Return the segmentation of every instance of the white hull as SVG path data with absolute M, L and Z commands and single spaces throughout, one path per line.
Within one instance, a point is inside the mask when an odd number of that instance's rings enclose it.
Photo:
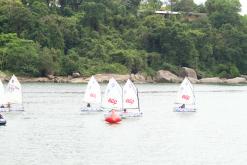
M 174 107 L 173 111 L 174 109 L 174 112 L 196 112 L 196 109 L 194 108 L 184 108 Z
M 9 108 L 0 108 L 0 112 L 4 112 L 17 111 L 24 111 L 24 107 L 11 107 Z
M 131 118 L 138 117 L 142 117 L 143 113 L 141 112 L 121 112 L 120 115 L 122 118 Z
M 11 109 L 8 108 L 0 108 L 0 112 L 7 112 Z
M 79 110 L 82 112 L 88 113 L 93 112 L 91 113 L 96 112 L 102 112 L 104 111 L 100 108 L 93 108 L 83 107 Z

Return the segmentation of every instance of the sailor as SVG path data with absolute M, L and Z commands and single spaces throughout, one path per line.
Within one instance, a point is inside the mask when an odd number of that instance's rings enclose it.
M 178 108 L 185 108 L 185 104 L 183 104 Z
M 90 103 L 87 103 L 87 107 L 90 108 L 91 107 Z
M 123 111 L 125 112 L 123 113 L 127 113 L 127 109 L 125 107 Z

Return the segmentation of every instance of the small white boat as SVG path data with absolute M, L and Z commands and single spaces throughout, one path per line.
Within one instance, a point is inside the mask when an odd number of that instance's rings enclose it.
M 141 117 L 142 116 L 142 112 L 140 111 L 139 100 L 138 93 L 138 89 L 136 87 L 132 82 L 132 81 L 128 79 L 123 88 L 123 109 L 120 115 L 123 118 L 137 117 Z
M 6 88 L 5 94 L 6 104 L 4 107 L 8 109 L 10 111 L 24 111 L 24 108 L 22 102 L 22 89 L 21 85 L 15 75 L 13 75 L 8 84 Z
M 188 79 L 189 78 L 185 77 L 179 88 L 177 95 L 177 99 L 175 103 L 175 106 L 173 110 L 176 112 L 196 112 L 195 101 L 194 89 L 192 85 Z
M 102 110 L 106 111 L 105 116 L 106 117 L 108 117 L 111 110 L 115 110 L 117 115 L 122 109 L 122 89 L 121 87 L 114 78 L 111 78 L 107 86 L 102 100 L 102 104 L 101 106 Z
M 86 92 L 85 90 L 84 100 L 83 100 L 85 104 L 81 109 L 81 112 L 98 112 L 102 111 L 100 107 L 101 101 L 101 91 L 100 86 L 97 81 L 94 77 L 95 76 L 92 76 L 87 85 Z

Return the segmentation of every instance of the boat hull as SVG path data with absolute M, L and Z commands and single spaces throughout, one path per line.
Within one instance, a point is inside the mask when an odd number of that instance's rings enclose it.
M 174 112 L 196 112 L 196 109 L 194 108 L 183 108 L 175 107 L 174 110 Z
M 8 108 L 0 108 L 0 112 L 7 112 L 11 109 Z
M 141 112 L 123 112 L 121 113 L 120 114 L 121 118 L 131 118 L 142 117 L 143 113 Z
M 100 108 L 92 108 L 82 107 L 80 110 L 81 112 L 86 113 L 96 113 L 94 112 L 98 113 L 96 112 L 102 112 L 104 111 Z
M 6 123 L 7 123 L 5 119 L 0 119 L 0 126 L 6 125 Z

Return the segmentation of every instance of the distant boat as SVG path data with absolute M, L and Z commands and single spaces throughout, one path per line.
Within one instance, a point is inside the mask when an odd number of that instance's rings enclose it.
M 136 87 L 132 82 L 132 81 L 128 79 L 123 88 L 123 110 L 121 114 L 121 115 L 123 118 L 136 117 L 140 117 L 142 116 L 142 112 L 140 110 L 139 100 L 138 93 L 138 89 Z
M 120 121 L 121 121 L 121 116 L 120 118 L 119 113 L 122 109 L 122 89 L 121 87 L 114 78 L 111 78 L 106 88 L 102 102 L 102 109 L 107 112 L 105 115 L 105 121 L 112 123 L 116 123 Z M 114 122 L 109 122 L 112 121 Z
M 187 77 L 185 77 L 179 88 L 177 95 L 177 99 L 175 103 L 174 111 L 177 112 L 194 112 L 196 111 L 195 104 L 195 100 L 194 89 L 192 85 Z
M 9 81 L 9 82 L 6 88 L 5 95 L 7 106 L 8 109 L 9 107 L 9 111 L 24 111 L 24 108 L 22 102 L 22 88 L 20 83 L 14 74 Z
M 86 105 L 81 108 L 81 111 L 84 112 L 97 112 L 102 111 L 100 107 L 101 101 L 101 90 L 100 86 L 97 81 L 94 77 L 95 76 L 92 76 L 89 81 L 87 85 L 84 97 L 84 100 L 83 100 Z
M 7 104 L 6 101 L 5 92 L 4 91 L 4 87 L 1 80 L 0 81 L 0 112 L 3 112 L 8 111 L 8 108 L 5 108 Z

